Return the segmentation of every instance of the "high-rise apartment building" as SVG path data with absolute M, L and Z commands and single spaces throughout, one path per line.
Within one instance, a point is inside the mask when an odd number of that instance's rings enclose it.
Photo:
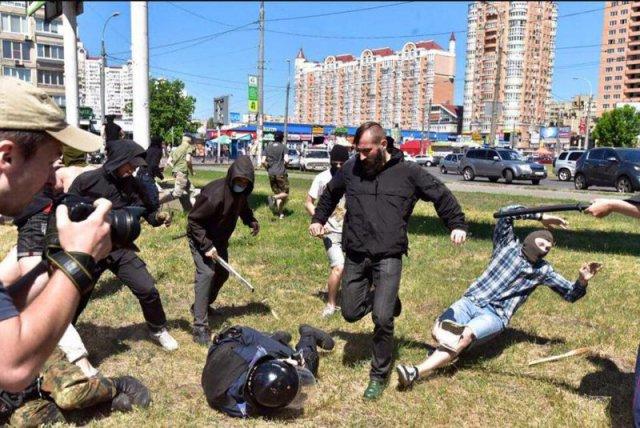
M 365 49 L 358 58 L 350 54 L 330 55 L 321 62 L 308 61 L 301 48 L 295 61 L 295 120 L 301 123 L 333 124 L 338 126 L 355 125 L 371 120 L 380 122 L 384 127 L 391 128 L 397 123 L 404 129 L 419 129 L 428 122 L 427 105 L 453 104 L 455 68 L 455 38 L 452 34 L 447 51 L 433 41 L 408 42 L 397 52 L 388 47 L 377 49 Z
M 44 23 L 44 12 L 42 8 L 31 17 L 26 17 L 26 1 L 0 1 L 0 39 L 1 43 L 0 68 L 3 76 L 12 76 L 36 85 L 44 90 L 61 106 L 65 106 L 64 71 L 64 54 L 62 34 L 62 23 L 59 18 L 49 23 Z
M 107 115 L 111 114 L 115 115 L 118 122 L 125 125 L 132 120 L 131 112 L 127 112 L 126 105 L 132 101 L 132 69 L 131 62 L 130 61 L 119 66 L 106 66 L 105 71 L 105 93 L 106 97 L 105 104 Z M 78 73 L 80 81 L 79 90 L 80 105 L 92 108 L 95 117 L 99 119 L 101 115 L 100 73 L 102 61 L 101 57 L 92 57 L 84 47 L 80 46 L 78 52 Z
M 597 115 L 600 116 L 603 112 L 615 108 L 618 103 L 635 103 L 640 102 L 640 1 L 606 1 L 604 11 L 598 92 Z
M 555 2 L 545 1 L 525 1 L 495 2 L 477 1 L 470 4 L 468 9 L 467 56 L 465 75 L 463 132 L 479 132 L 485 135 L 490 133 L 493 113 L 497 133 L 504 133 L 505 139 L 517 138 L 520 143 L 528 144 L 531 135 L 546 119 L 547 106 L 550 101 L 557 19 L 557 6 Z

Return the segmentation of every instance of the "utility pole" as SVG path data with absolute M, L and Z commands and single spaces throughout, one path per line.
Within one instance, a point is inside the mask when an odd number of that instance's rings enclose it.
M 593 98 L 593 94 L 591 92 L 589 99 L 589 103 L 587 107 L 586 127 L 585 134 L 585 146 L 584 148 L 585 150 L 589 148 L 590 123 L 590 120 L 591 106 Z
M 263 106 L 264 98 L 264 1 L 260 1 L 259 20 L 259 29 L 260 33 L 259 38 L 258 78 L 258 106 L 256 138 L 258 146 L 257 155 L 257 161 L 260 165 L 262 161 L 262 147 L 264 118 L 264 104 Z
M 78 72 L 77 49 L 77 32 L 76 17 L 76 2 L 70 1 L 62 1 L 63 14 L 62 18 L 63 24 L 64 49 L 66 57 L 64 63 L 65 85 L 66 113 L 66 119 L 69 124 L 77 127 L 79 123 L 78 96 Z
M 141 146 L 146 149 L 149 145 L 150 136 L 149 105 L 149 71 L 148 28 L 148 5 L 147 1 L 134 1 L 130 3 L 131 5 L 131 44 L 133 71 L 133 126 L 134 140 Z
M 289 105 L 290 83 L 290 67 L 291 63 L 290 60 L 287 60 L 288 66 L 288 76 L 286 90 L 285 114 L 284 121 L 284 141 L 285 145 L 287 144 L 288 140 L 288 119 Z
M 498 99 L 500 90 L 501 68 L 501 59 L 502 51 L 501 47 L 502 37 L 502 27 L 500 18 L 498 16 L 498 32 L 496 44 L 497 48 L 496 61 L 496 75 L 492 105 L 490 131 L 489 144 L 494 146 L 495 141 L 497 122 L 497 115 Z

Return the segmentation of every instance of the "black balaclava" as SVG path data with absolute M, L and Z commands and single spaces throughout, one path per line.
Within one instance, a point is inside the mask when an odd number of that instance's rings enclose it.
M 331 166 L 330 171 L 332 176 L 337 172 L 338 168 L 333 163 L 339 162 L 343 164 L 349 159 L 349 152 L 347 147 L 340 145 L 334 145 L 330 153 L 330 160 Z
M 535 240 L 537 238 L 542 238 L 551 242 L 554 246 L 555 240 L 553 235 L 550 231 L 542 229 L 544 230 L 537 230 L 527 235 L 523 242 L 522 252 L 529 262 L 533 264 L 539 261 L 547 255 L 547 252 L 544 252 L 536 245 Z

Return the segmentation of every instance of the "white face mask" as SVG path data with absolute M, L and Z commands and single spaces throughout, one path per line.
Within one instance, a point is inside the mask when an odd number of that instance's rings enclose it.
M 247 186 L 237 185 L 239 184 L 234 184 L 232 188 L 233 192 L 237 193 L 241 193 L 245 191 L 246 187 Z

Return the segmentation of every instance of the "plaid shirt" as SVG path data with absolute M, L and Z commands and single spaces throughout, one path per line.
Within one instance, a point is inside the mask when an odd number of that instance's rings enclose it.
M 476 279 L 463 295 L 481 307 L 491 306 L 501 318 L 506 326 L 516 311 L 539 285 L 546 285 L 569 302 L 574 302 L 586 295 L 586 288 L 577 282 L 573 283 L 554 271 L 551 265 L 544 260 L 531 264 L 522 253 L 522 245 L 515 234 L 513 225 L 514 217 L 508 217 L 499 219 L 494 230 L 493 238 L 494 248 L 490 263 L 481 276 Z M 540 214 L 530 214 L 517 217 L 519 219 L 541 219 Z M 509 210 L 520 206 L 510 206 L 502 209 Z

